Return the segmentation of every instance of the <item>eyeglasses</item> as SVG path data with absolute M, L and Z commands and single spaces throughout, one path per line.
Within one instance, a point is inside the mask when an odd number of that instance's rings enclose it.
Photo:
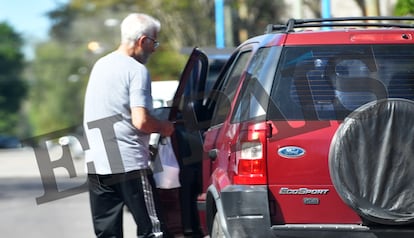
M 156 40 L 151 37 L 147 36 L 144 37 L 146 37 L 152 41 L 153 41 L 153 47 L 156 48 L 161 44 Z

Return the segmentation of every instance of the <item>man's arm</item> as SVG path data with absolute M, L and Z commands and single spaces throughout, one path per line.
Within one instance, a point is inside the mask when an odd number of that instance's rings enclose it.
M 169 136 L 173 133 L 174 129 L 173 123 L 169 122 L 170 121 L 159 120 L 154 117 L 150 114 L 146 108 L 142 107 L 132 107 L 131 110 L 132 123 L 137 129 L 145 133 L 159 133 L 163 136 Z

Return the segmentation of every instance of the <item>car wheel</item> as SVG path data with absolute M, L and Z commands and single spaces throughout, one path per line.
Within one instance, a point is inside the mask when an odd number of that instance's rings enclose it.
M 412 122 L 414 115 L 414 101 L 399 99 L 386 99 L 366 104 L 359 108 L 348 116 L 337 130 L 331 143 L 329 158 L 329 166 L 331 178 L 335 188 L 344 202 L 353 209 L 365 220 L 379 224 L 392 225 L 398 225 L 409 224 L 414 222 L 414 137 L 414 129 Z
M 214 217 L 212 228 L 211 234 L 211 238 L 223 238 L 225 237 L 224 234 L 222 227 L 220 224 L 220 220 L 217 212 Z

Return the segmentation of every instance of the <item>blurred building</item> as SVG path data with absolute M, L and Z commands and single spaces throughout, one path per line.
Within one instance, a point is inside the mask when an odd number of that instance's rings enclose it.
M 333 17 L 361 16 L 365 15 L 355 0 L 330 0 L 330 15 Z M 395 5 L 398 0 L 365 0 L 365 4 L 367 5 L 367 15 L 373 16 L 377 15 L 386 16 L 392 16 Z M 291 12 L 290 17 L 297 18 L 312 18 L 317 17 L 314 12 L 305 4 L 304 5 L 302 0 L 290 0 L 285 2 L 289 9 L 287 12 Z M 321 0 L 322 3 L 325 0 Z M 378 14 L 375 13 L 378 12 Z

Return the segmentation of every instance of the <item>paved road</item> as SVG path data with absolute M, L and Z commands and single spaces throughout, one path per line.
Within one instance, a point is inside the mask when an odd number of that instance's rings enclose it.
M 64 238 L 90 238 L 94 237 L 89 209 L 88 194 L 83 192 L 50 202 L 43 203 L 38 205 L 35 199 L 44 195 L 44 191 L 42 182 L 36 160 L 34 149 L 28 148 L 14 150 L 0 150 L 0 237 L 15 238 L 27 237 L 36 238 L 53 238 L 57 237 Z M 59 190 L 64 190 L 79 187 L 86 181 L 82 158 L 74 161 L 77 176 L 71 179 L 66 169 L 60 168 L 54 169 Z M 134 237 L 136 227 L 130 214 L 127 211 L 124 216 L 124 238 Z M 51 160 L 58 160 L 61 156 L 61 150 L 55 148 L 50 154 Z

